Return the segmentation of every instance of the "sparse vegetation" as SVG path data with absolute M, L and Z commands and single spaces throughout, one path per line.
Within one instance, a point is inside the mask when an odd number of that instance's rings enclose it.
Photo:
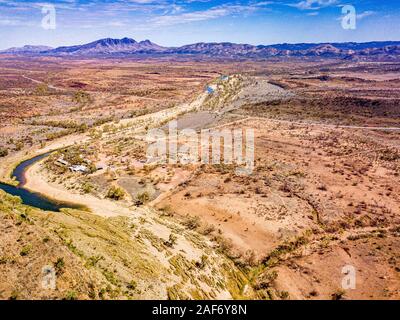
M 60 275 L 62 273 L 65 266 L 65 262 L 63 258 L 61 257 L 59 258 L 58 258 L 56 262 L 55 261 L 54 266 L 58 275 Z
M 150 200 L 150 196 L 148 192 L 146 191 L 142 192 L 137 195 L 137 200 L 136 204 L 138 205 L 142 205 L 146 203 Z
M 59 58 L 59 67 L 32 58 L 32 63 L 44 70 L 32 72 L 32 77 L 45 82 L 40 85 L 20 75 L 26 65 L 22 58 L 12 58 L 13 67 L 0 68 L 4 75 L 0 80 L 5 89 L 0 99 L 1 136 L 0 169 L 2 181 L 14 184 L 10 176 L 14 163 L 45 150 L 56 150 L 44 162 L 33 165 L 27 177 L 37 188 L 58 190 L 63 198 L 66 192 L 88 204 L 91 213 L 65 209 L 56 214 L 21 205 L 21 199 L 0 193 L 0 213 L 3 245 L 0 256 L 1 274 L 4 284 L 3 298 L 100 299 L 213 299 L 220 297 L 270 299 L 331 299 L 398 298 L 396 274 L 399 268 L 397 259 L 399 230 L 393 226 L 398 224 L 400 160 L 398 146 L 400 137 L 397 131 L 369 130 L 358 126 L 397 127 L 399 116 L 397 62 L 345 62 L 331 60 L 326 64 L 320 61 L 293 59 L 266 61 L 241 61 L 236 63 L 169 61 L 130 62 L 92 59 L 85 61 L 83 81 L 80 61 Z M 147 130 L 165 128 L 174 119 L 179 119 L 181 128 L 212 129 L 255 129 L 255 167 L 250 174 L 240 174 L 235 164 L 146 164 L 146 144 L 143 138 Z M 348 256 L 369 280 L 358 283 L 360 290 L 344 292 L 335 288 L 341 284 L 331 277 Z M 57 271 L 57 290 L 46 294 L 36 289 L 41 267 L 50 265 Z M 212 85 L 216 92 L 200 100 L 205 85 Z M 10 283 L 17 269 L 19 285 L 24 280 L 23 286 Z M 84 172 L 74 172 L 70 166 L 84 166 Z M 5 56 L 4 65 L 12 63 Z M 230 75 L 221 78 L 216 72 Z
M 82 90 L 78 90 L 80 91 L 75 92 L 73 97 L 73 101 L 80 104 L 85 104 L 91 102 L 91 98 L 89 94 L 86 92 Z
M 188 229 L 193 230 L 199 227 L 200 225 L 200 218 L 198 216 L 194 216 L 194 217 L 189 216 L 183 221 L 183 225 L 187 227 Z
M 27 256 L 30 252 L 32 248 L 32 246 L 31 245 L 27 245 L 25 246 L 21 249 L 20 254 L 22 256 Z
M 4 157 L 8 155 L 8 150 L 6 148 L 0 147 L 0 157 Z
M 111 199 L 116 200 L 120 200 L 124 199 L 126 195 L 125 191 L 121 188 L 116 186 L 111 186 L 109 190 L 108 191 L 106 196 Z

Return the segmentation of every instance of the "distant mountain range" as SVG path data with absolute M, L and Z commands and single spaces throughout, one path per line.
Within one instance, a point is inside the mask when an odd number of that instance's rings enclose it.
M 166 49 L 155 44 L 148 40 L 138 42 L 130 38 L 116 39 L 107 38 L 99 40 L 83 45 L 72 46 L 66 47 L 60 47 L 55 49 L 49 50 L 42 52 L 43 54 L 58 55 L 104 55 L 123 54 L 127 54 L 143 52 L 159 52 Z
M 226 42 L 220 43 L 198 43 L 177 47 L 164 47 L 156 44 L 148 40 L 138 42 L 130 38 L 116 39 L 107 38 L 95 41 L 87 44 L 54 48 L 43 46 L 25 46 L 21 48 L 11 48 L 6 50 L 0 51 L 0 54 L 25 55 L 36 56 L 53 56 L 92 57 L 96 56 L 103 57 L 119 57 L 141 55 L 155 56 L 182 55 L 203 56 L 217 58 L 257 58 L 280 57 L 325 57 L 351 59 L 375 58 L 386 59 L 395 59 L 400 58 L 400 41 L 390 41 L 357 43 L 353 42 L 341 43 L 308 43 L 290 44 L 260 45 L 256 46 L 247 44 L 238 44 Z
M 39 53 L 45 51 L 47 51 L 53 49 L 53 48 L 46 46 L 36 46 L 26 45 L 22 47 L 16 47 L 10 48 L 6 50 L 2 51 L 0 51 L 0 53 L 15 54 L 32 54 Z

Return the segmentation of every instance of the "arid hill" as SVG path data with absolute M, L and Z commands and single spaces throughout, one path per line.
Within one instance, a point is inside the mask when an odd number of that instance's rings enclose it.
M 359 43 L 315 43 L 262 45 L 238 44 L 226 42 L 220 43 L 198 43 L 186 45 L 179 47 L 164 47 L 151 42 L 150 40 L 146 40 L 138 42 L 132 38 L 114 39 L 109 38 L 98 40 L 87 44 L 62 47 L 51 49 L 44 47 L 26 46 L 22 48 L 13 48 L 0 52 L 6 54 L 38 55 L 45 56 L 70 56 L 74 57 L 101 56 L 105 57 L 144 56 L 160 56 L 164 57 L 183 56 L 196 56 L 204 58 L 229 58 L 258 59 L 274 57 L 309 57 L 330 58 L 353 59 L 367 59 L 390 60 L 397 59 L 400 54 L 400 42 L 390 41 Z

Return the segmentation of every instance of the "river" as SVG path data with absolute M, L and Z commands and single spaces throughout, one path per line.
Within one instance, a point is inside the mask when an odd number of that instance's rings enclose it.
M 46 211 L 50 211 L 59 212 L 61 208 L 85 209 L 82 206 L 50 199 L 43 195 L 38 193 L 32 192 L 24 188 L 24 186 L 26 183 L 25 170 L 33 164 L 47 157 L 50 153 L 43 154 L 22 162 L 15 168 L 12 174 L 20 184 L 17 186 L 13 186 L 1 183 L 0 184 L 0 188 L 11 195 L 18 196 L 22 199 L 23 204 L 38 208 Z

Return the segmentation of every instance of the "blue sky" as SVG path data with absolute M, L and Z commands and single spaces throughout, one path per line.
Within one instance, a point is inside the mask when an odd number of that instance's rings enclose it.
M 396 0 L 252 0 L 130 0 L 73 0 L 43 1 L 27 0 L 23 1 L 9 0 L 0 0 L 0 49 L 28 44 L 56 46 L 86 43 L 100 38 L 111 37 L 115 38 L 130 37 L 139 40 L 149 39 L 161 45 L 174 46 L 198 42 L 214 42 L 227 41 L 240 43 L 261 44 L 308 42 L 328 42 L 390 40 L 400 40 L 400 1 Z M 357 13 L 357 24 L 355 30 L 346 30 L 341 27 L 342 5 L 353 5 Z M 41 8 L 46 4 L 54 5 L 56 12 L 56 28 L 52 30 L 43 30 L 41 23 L 44 16 Z

